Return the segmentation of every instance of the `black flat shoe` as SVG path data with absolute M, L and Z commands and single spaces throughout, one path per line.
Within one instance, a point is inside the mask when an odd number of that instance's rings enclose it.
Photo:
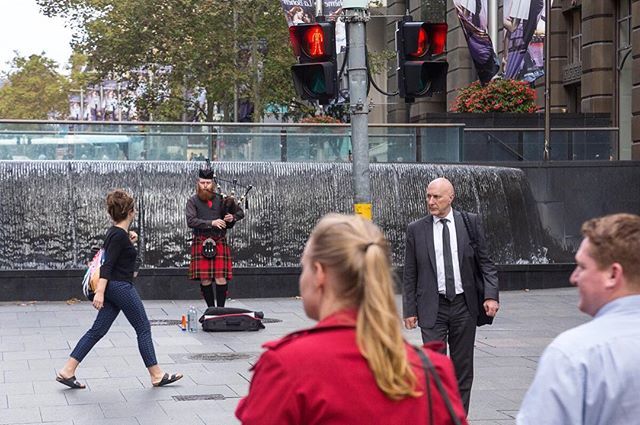
M 75 376 L 73 376 L 69 378 L 65 378 L 59 375 L 56 376 L 56 381 L 60 382 L 60 383 L 73 389 L 84 389 L 85 385 L 82 384 L 77 381 Z
M 181 374 L 173 374 L 169 375 L 168 373 L 165 373 L 161 381 L 157 383 L 155 383 L 151 384 L 155 387 L 161 387 L 172 383 L 182 378 L 184 376 Z

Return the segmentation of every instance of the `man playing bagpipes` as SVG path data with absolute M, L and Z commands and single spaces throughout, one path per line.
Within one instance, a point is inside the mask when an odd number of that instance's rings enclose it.
M 244 218 L 244 212 L 234 196 L 225 196 L 217 191 L 214 173 L 209 167 L 199 170 L 199 177 L 197 181 L 196 194 L 190 197 L 186 204 L 185 212 L 188 227 L 192 229 L 193 233 L 189 271 L 189 279 L 199 281 L 203 297 L 208 307 L 215 306 L 215 299 L 218 307 L 224 307 L 228 288 L 228 283 L 232 278 L 232 263 L 231 250 L 226 240 L 226 230 L 232 228 L 237 221 Z M 212 282 L 215 281 L 215 298 Z

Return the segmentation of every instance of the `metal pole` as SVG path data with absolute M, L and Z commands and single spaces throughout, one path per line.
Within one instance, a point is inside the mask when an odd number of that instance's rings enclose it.
M 237 30 L 238 19 L 236 3 L 234 0 L 233 5 L 233 19 L 234 37 L 233 41 L 234 45 L 233 49 L 234 59 L 234 66 L 237 70 L 238 51 Z M 233 103 L 234 101 L 233 110 L 233 122 L 238 122 L 238 105 L 239 101 L 238 97 L 238 84 L 234 80 Z
M 80 121 L 84 120 L 84 112 L 85 108 L 84 103 L 84 93 L 83 88 L 80 88 L 80 115 L 79 119 Z
M 496 55 L 498 52 L 498 0 L 488 0 L 488 18 L 489 34 L 492 41 L 493 48 Z
M 347 31 L 349 35 L 348 46 L 348 70 L 350 109 L 353 152 L 353 163 L 352 167 L 354 192 L 354 209 L 355 213 L 367 218 L 372 219 L 371 208 L 370 179 L 369 166 L 368 139 L 368 116 L 369 110 L 367 99 L 368 76 L 367 75 L 365 42 L 366 44 L 366 23 L 369 19 L 369 12 L 367 8 L 367 0 L 359 1 L 350 0 L 343 3 L 345 10 L 345 21 L 348 26 Z
M 550 65 L 550 28 L 551 0 L 545 0 L 545 37 L 544 66 L 545 80 L 544 93 L 545 105 L 544 128 L 544 148 L 543 157 L 544 161 L 548 161 L 550 158 L 550 137 L 551 103 L 551 86 Z

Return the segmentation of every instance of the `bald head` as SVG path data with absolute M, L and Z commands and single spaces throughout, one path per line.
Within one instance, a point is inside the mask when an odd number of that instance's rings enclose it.
M 427 187 L 427 204 L 429 212 L 434 216 L 442 218 L 449 214 L 454 197 L 454 190 L 453 186 L 449 180 L 441 177 L 431 181 Z

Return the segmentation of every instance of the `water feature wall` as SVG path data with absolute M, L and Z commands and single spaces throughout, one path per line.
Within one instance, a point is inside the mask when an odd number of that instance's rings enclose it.
M 109 223 L 104 201 L 108 190 L 120 187 L 130 191 L 137 200 L 139 214 L 133 226 L 140 234 L 140 255 L 145 268 L 187 266 L 190 231 L 185 224 L 184 209 L 187 198 L 195 192 L 197 169 L 203 165 L 195 162 L 19 161 L 0 161 L 0 270 L 57 269 L 77 269 L 83 267 L 92 246 L 99 245 Z M 509 168 L 451 165 L 405 164 L 371 164 L 373 220 L 383 229 L 393 248 L 393 262 L 400 266 L 403 262 L 406 224 L 425 215 L 425 187 L 434 177 L 447 176 L 457 189 L 454 207 L 482 214 L 491 254 L 496 263 L 509 264 L 546 262 L 539 216 L 524 174 L 519 169 Z M 223 179 L 254 186 L 249 196 L 246 217 L 228 233 L 237 267 L 269 267 L 297 266 L 302 249 L 309 233 L 318 218 L 329 212 L 351 213 L 353 195 L 350 163 L 219 162 L 213 164 L 216 174 Z M 223 184 L 223 190 L 233 190 L 233 184 Z

